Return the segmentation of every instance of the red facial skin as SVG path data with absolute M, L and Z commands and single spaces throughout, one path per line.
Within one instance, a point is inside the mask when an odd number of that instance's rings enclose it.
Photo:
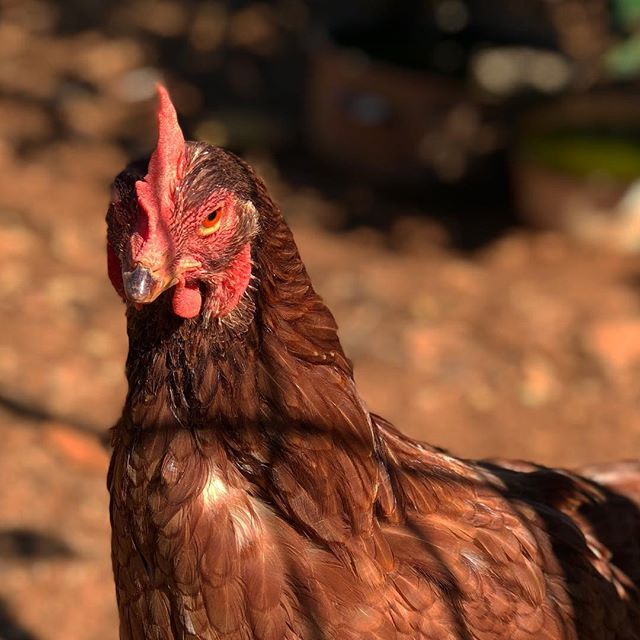
M 214 314 L 217 317 L 222 317 L 227 315 L 233 311 L 239 302 L 242 296 L 248 287 L 251 276 L 252 265 L 251 256 L 251 249 L 248 242 L 236 257 L 229 268 L 216 278 L 217 280 L 213 294 L 216 310 Z M 174 299 L 174 311 L 175 309 L 175 297 Z M 177 315 L 182 315 L 177 311 Z
M 190 269 L 178 277 L 173 296 L 173 310 L 179 317 L 192 318 L 199 314 L 202 307 L 213 317 L 223 317 L 232 312 L 247 288 L 251 277 L 251 248 L 248 242 L 243 245 L 225 268 L 210 270 L 206 266 L 215 262 L 218 257 L 223 256 L 234 243 L 238 225 L 238 207 L 241 206 L 233 194 L 216 194 L 195 212 L 183 213 L 180 220 L 180 234 L 171 235 L 169 239 L 178 244 L 178 255 L 173 259 L 177 266 L 181 260 L 188 260 L 200 263 L 203 267 Z M 218 209 L 222 210 L 219 226 L 216 231 L 203 237 L 200 232 L 203 222 L 210 212 Z M 171 255 L 172 249 L 166 241 L 166 235 L 158 234 L 154 249 L 157 254 Z M 204 285 L 206 297 L 203 303 L 201 292 L 200 283 Z
M 164 280 L 168 282 L 178 279 L 172 291 L 172 305 L 174 313 L 183 318 L 197 317 L 203 309 L 212 317 L 224 317 L 233 311 L 249 284 L 252 266 L 250 243 L 245 243 L 223 269 L 210 268 L 220 256 L 226 255 L 234 240 L 238 224 L 237 208 L 241 206 L 234 195 L 226 193 L 216 193 L 195 211 L 181 213 L 170 221 L 170 226 L 160 224 L 152 231 L 143 213 L 136 218 L 134 230 L 128 241 L 130 247 L 131 265 L 139 263 L 148 266 Z M 126 300 L 123 284 L 121 263 L 112 248 L 108 245 L 108 274 L 113 286 L 122 298 Z M 201 233 L 202 223 L 210 212 L 221 208 L 219 227 L 212 233 L 204 237 Z M 183 264 L 194 264 L 191 268 L 183 269 Z M 204 302 L 201 288 L 206 296 Z

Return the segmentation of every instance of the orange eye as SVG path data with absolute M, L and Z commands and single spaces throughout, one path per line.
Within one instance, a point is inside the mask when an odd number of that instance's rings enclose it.
M 222 208 L 218 208 L 208 214 L 204 220 L 203 220 L 199 229 L 199 234 L 202 236 L 207 236 L 217 231 L 220 225 L 222 217 Z

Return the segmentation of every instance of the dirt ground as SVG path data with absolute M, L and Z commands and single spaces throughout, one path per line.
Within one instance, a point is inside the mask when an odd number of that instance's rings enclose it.
M 0 339 L 0 639 L 111 640 L 117 637 L 117 624 L 109 555 L 109 529 L 105 483 L 108 453 L 99 440 L 118 415 L 125 392 L 123 365 L 127 347 L 123 307 L 106 279 L 103 222 L 110 180 L 127 159 L 116 135 L 139 122 L 149 140 L 148 103 L 122 101 L 115 79 L 137 64 L 145 53 L 95 33 L 58 36 L 19 17 L 0 25 L 0 305 L 3 319 Z M 354 361 L 359 388 L 368 405 L 408 433 L 469 457 L 506 456 L 565 466 L 637 456 L 640 451 L 640 264 L 635 256 L 620 256 L 573 244 L 559 235 L 520 229 L 509 233 L 470 256 L 449 247 L 444 231 L 414 208 L 407 216 L 400 206 L 390 230 L 332 231 L 329 223 L 346 206 L 313 187 L 296 185 L 264 154 L 254 159 L 289 218 L 315 284 L 337 316 L 346 350 Z M 91 93 L 68 87 L 69 79 L 93 85 Z

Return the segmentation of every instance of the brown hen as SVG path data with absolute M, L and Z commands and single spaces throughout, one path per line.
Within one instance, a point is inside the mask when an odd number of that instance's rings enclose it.
M 184 142 L 167 92 L 160 86 L 159 142 L 149 161 L 131 165 L 116 178 L 108 216 L 109 276 L 126 302 L 130 348 L 127 364 L 129 391 L 121 419 L 112 431 L 114 449 L 108 481 L 111 496 L 112 552 L 122 639 L 259 639 L 592 640 L 640 638 L 640 464 L 629 463 L 585 470 L 582 475 L 515 462 L 469 462 L 405 437 L 366 408 L 355 387 L 351 367 L 342 350 L 333 317 L 313 289 L 284 218 L 253 171 L 235 155 L 202 143 Z

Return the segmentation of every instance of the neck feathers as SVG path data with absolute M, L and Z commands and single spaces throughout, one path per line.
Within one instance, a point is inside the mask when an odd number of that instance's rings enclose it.
M 323 431 L 345 430 L 370 440 L 369 418 L 355 389 L 351 367 L 341 347 L 334 318 L 312 287 L 289 228 L 267 194 L 258 191 L 261 230 L 260 237 L 253 248 L 253 270 L 252 283 L 235 310 L 224 319 L 200 317 L 187 321 L 175 316 L 164 297 L 139 311 L 128 311 L 130 347 L 127 369 L 130 390 L 126 408 L 136 429 L 173 424 L 177 426 L 243 428 L 252 424 L 285 422 Z

